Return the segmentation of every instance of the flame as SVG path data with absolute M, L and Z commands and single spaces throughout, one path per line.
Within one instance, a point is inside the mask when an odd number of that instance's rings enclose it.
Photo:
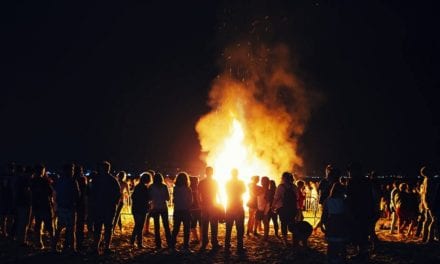
M 206 156 L 202 157 L 206 164 L 214 168 L 214 177 L 220 185 L 220 202 L 226 207 L 227 196 L 224 188 L 225 184 L 230 178 L 231 169 L 236 168 L 239 172 L 239 178 L 246 183 L 250 182 L 250 178 L 255 175 L 268 176 L 279 183 L 279 177 L 283 171 L 289 171 L 302 166 L 302 160 L 296 152 L 298 139 L 304 130 L 305 123 L 309 115 L 308 104 L 304 88 L 291 71 L 289 61 L 289 53 L 287 48 L 283 45 L 276 46 L 272 49 L 262 46 L 254 47 L 241 45 L 226 49 L 224 54 L 226 71 L 215 80 L 209 95 L 212 111 L 201 117 L 197 123 L 196 128 L 202 149 Z M 247 201 L 248 193 L 243 198 Z

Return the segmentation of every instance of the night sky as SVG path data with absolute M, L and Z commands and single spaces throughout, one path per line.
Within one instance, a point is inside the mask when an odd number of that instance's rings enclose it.
M 272 42 L 284 42 L 289 46 L 294 57 L 295 71 L 309 91 L 319 95 L 298 150 L 303 156 L 307 173 L 322 173 L 325 164 L 331 162 L 343 169 L 350 160 L 358 160 L 368 169 L 374 169 L 384 173 L 402 173 L 414 176 L 422 163 L 439 164 L 440 146 L 439 98 L 436 91 L 439 87 L 439 20 L 437 8 L 431 3 L 407 4 L 397 1 L 330 1 L 258 1 L 179 1 L 175 3 L 160 1 L 149 3 L 122 1 L 117 4 L 89 2 L 71 5 L 58 0 L 46 5 L 40 1 L 15 1 L 2 20 L 6 30 L 2 40 L 7 44 L 3 51 L 7 67 L 0 98 L 1 135 L 0 140 L 0 159 L 2 163 L 13 160 L 23 163 L 43 162 L 54 168 L 67 161 L 77 161 L 90 166 L 100 159 L 109 159 L 118 168 L 130 168 L 172 166 L 184 168 L 196 168 L 203 165 L 199 162 L 200 148 L 194 127 L 199 117 L 208 112 L 207 99 L 212 80 L 221 72 L 218 62 L 224 47 L 248 34 L 253 20 L 268 17 L 272 27 L 264 38 Z

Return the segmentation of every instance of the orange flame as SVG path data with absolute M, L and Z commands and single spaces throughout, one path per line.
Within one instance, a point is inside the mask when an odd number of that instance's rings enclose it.
M 253 175 L 268 176 L 272 179 L 278 180 L 283 171 L 290 171 L 295 167 L 302 167 L 302 159 L 298 156 L 296 151 L 298 138 L 303 132 L 306 121 L 309 115 L 309 110 L 304 88 L 292 73 L 290 69 L 288 49 L 283 45 L 279 45 L 272 49 L 262 46 L 257 49 L 248 46 L 244 47 L 240 46 L 225 50 L 226 66 L 228 70 L 216 79 L 210 93 L 210 104 L 212 111 L 201 118 L 196 126 L 202 150 L 207 154 L 204 158 L 205 163 L 214 168 L 214 177 L 218 182 L 221 188 L 221 203 L 225 205 L 227 199 L 224 186 L 230 175 L 231 170 L 236 167 L 239 171 L 239 177 L 247 183 Z

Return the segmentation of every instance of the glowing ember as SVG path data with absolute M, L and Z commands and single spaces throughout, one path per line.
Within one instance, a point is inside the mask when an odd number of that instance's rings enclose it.
M 210 92 L 210 99 L 209 103 L 213 110 L 199 120 L 196 126 L 202 150 L 207 155 L 203 157 L 206 164 L 214 168 L 214 177 L 219 183 L 221 190 L 220 202 L 225 205 L 227 199 L 224 188 L 225 184 L 230 178 L 230 173 L 233 168 L 239 169 L 239 177 L 247 183 L 253 175 L 268 176 L 279 183 L 279 178 L 282 172 L 291 170 L 302 166 L 302 161 L 296 152 L 298 138 L 303 132 L 305 123 L 309 115 L 308 103 L 302 86 L 290 71 L 289 58 L 289 53 L 286 47 L 282 45 L 277 46 L 272 50 L 265 47 L 253 48 L 249 46 L 245 47 L 238 45 L 230 49 L 226 49 L 224 54 L 226 71 L 216 79 Z M 248 194 L 243 198 L 246 203 Z

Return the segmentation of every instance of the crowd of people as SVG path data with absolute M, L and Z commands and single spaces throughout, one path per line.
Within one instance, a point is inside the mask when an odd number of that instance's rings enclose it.
M 312 233 L 312 226 L 303 220 L 307 193 L 314 195 L 314 183 L 296 179 L 292 173 L 283 173 L 279 184 L 267 176 L 252 176 L 250 184 L 240 180 L 238 169 L 232 169 L 230 179 L 225 186 L 226 204 L 219 204 L 220 187 L 214 178 L 214 168 L 207 166 L 203 179 L 183 172 L 178 173 L 173 182 L 171 191 L 162 174 L 151 170 L 144 172 L 132 183 L 127 181 L 127 175 L 123 170 L 112 176 L 110 163 L 105 161 L 98 164 L 97 170 L 85 177 L 82 165 L 65 164 L 59 177 L 49 177 L 43 165 L 25 167 L 11 163 L 0 179 L 0 235 L 25 247 L 31 245 L 40 249 L 47 247 L 54 251 L 61 249 L 68 252 L 87 251 L 99 254 L 112 252 L 111 241 L 117 230 L 123 231 L 121 213 L 128 198 L 134 223 L 129 243 L 134 247 L 144 248 L 143 240 L 149 229 L 150 218 L 153 218 L 155 250 L 159 252 L 163 248 L 161 235 L 165 234 L 166 249 L 179 252 L 177 239 L 183 224 L 183 243 L 180 250 L 191 254 L 190 242 L 198 243 L 200 252 L 205 251 L 210 243 L 212 251 L 222 248 L 228 253 L 231 249 L 231 236 L 234 225 L 236 229 L 236 250 L 240 255 L 246 252 L 244 236 L 253 236 L 266 241 L 271 233 L 287 247 L 307 247 L 307 238 Z M 358 250 L 354 258 L 367 259 L 380 242 L 376 234 L 377 223 L 380 218 L 388 219 L 389 225 L 383 224 L 379 227 L 404 237 L 420 237 L 424 243 L 432 243 L 438 239 L 440 208 L 440 182 L 426 166 L 421 169 L 422 182 L 411 185 L 407 182 L 393 182 L 392 186 L 381 183 L 373 171 L 366 178 L 359 163 L 352 163 L 347 170 L 348 177 L 343 177 L 340 170 L 330 165 L 325 168 L 325 175 L 316 188 L 322 213 L 319 221 L 313 229 L 323 231 L 327 245 L 327 255 L 330 263 L 343 263 L 347 258 L 346 248 L 349 243 Z M 218 223 L 226 223 L 224 246 L 218 239 Z M 169 206 L 173 202 L 172 226 L 169 221 Z M 91 247 L 87 249 L 84 242 L 88 238 L 92 239 Z M 249 191 L 249 199 L 243 202 L 243 195 Z M 248 207 L 247 220 L 245 224 L 245 207 Z M 64 234 L 63 242 L 60 246 L 60 234 Z M 34 238 L 27 237 L 31 229 Z M 49 236 L 43 239 L 42 234 Z

